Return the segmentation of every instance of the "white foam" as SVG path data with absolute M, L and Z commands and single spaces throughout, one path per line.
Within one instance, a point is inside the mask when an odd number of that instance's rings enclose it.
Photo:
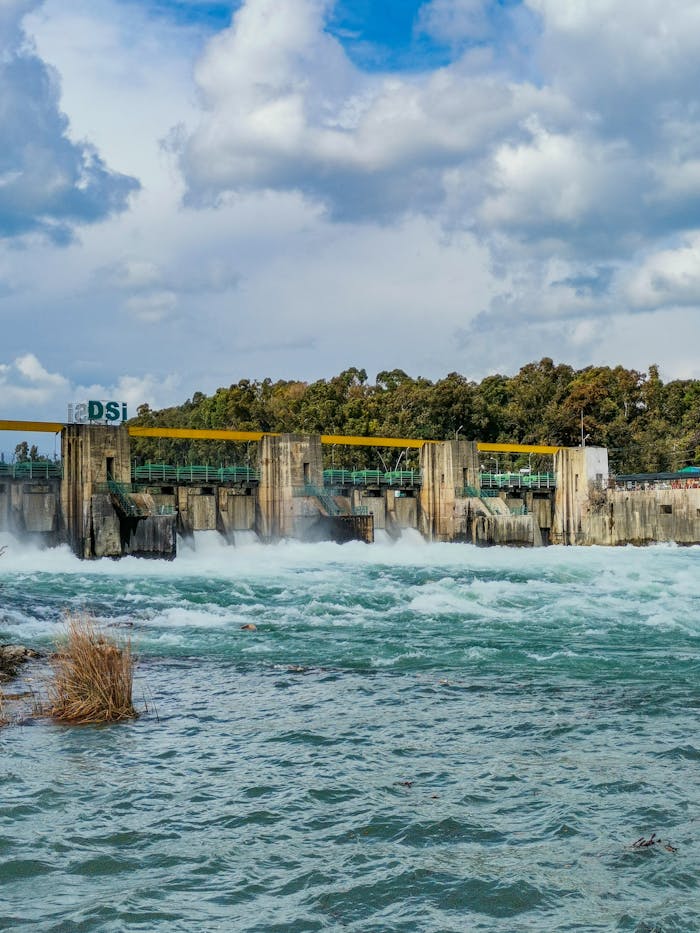
M 261 544 L 260 540 L 256 532 L 251 530 L 240 530 L 232 532 L 232 538 L 233 542 L 236 547 L 246 547 L 257 546 Z
M 387 546 L 391 546 L 394 542 L 385 529 L 375 529 L 374 534 L 374 541 L 375 545 Z
M 403 528 L 399 540 L 400 544 L 405 545 L 419 546 L 423 548 L 427 543 L 425 539 L 417 529 L 411 528 Z
M 194 550 L 202 555 L 213 551 L 216 552 L 228 546 L 226 540 L 218 531 L 212 530 L 204 530 L 202 531 L 195 531 L 193 535 L 194 543 Z

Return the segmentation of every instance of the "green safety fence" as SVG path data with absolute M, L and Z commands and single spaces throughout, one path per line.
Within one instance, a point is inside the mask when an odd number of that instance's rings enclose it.
M 387 485 L 392 487 L 417 486 L 422 483 L 422 473 L 418 470 L 391 471 L 385 472 L 378 470 L 371 470 L 351 471 L 342 469 L 329 469 L 323 471 L 324 486 L 341 487 L 352 485 Z
M 353 485 L 373 485 L 380 484 L 383 480 L 384 472 L 379 470 L 362 470 L 360 471 L 353 471 L 351 477 Z
M 480 483 L 482 487 L 493 488 L 554 488 L 556 484 L 555 474 L 547 473 L 524 474 L 520 473 L 480 473 Z
M 353 483 L 352 476 L 352 471 L 343 469 L 329 469 L 323 471 L 324 486 L 340 487 L 350 485 Z
M 59 462 L 41 461 L 24 461 L 12 464 L 0 463 L 0 476 L 16 479 L 54 479 L 62 477 L 62 464 Z
M 418 470 L 405 470 L 403 471 L 392 471 L 384 473 L 384 483 L 390 486 L 417 486 L 422 484 L 422 473 Z
M 216 467 L 209 465 L 196 465 L 176 466 L 160 463 L 146 463 L 148 464 L 132 467 L 132 478 L 135 482 L 142 483 L 195 484 L 201 483 L 208 484 L 250 482 L 259 480 L 259 471 L 248 466 L 237 465 Z

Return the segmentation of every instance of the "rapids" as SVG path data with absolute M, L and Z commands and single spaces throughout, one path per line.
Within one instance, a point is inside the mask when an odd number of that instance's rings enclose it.
M 39 551 L 12 540 L 0 564 L 0 640 L 50 650 L 66 610 L 87 610 L 119 634 L 129 634 L 139 656 L 135 697 L 148 711 L 133 723 L 101 728 L 56 726 L 41 718 L 0 730 L 2 806 L 0 813 L 0 930 L 292 931 L 345 930 L 379 932 L 626 930 L 642 933 L 699 930 L 700 684 L 700 549 L 513 549 L 427 544 L 415 538 L 373 545 L 291 544 L 264 547 L 248 535 L 231 547 L 205 533 L 171 563 L 139 560 L 80 562 L 64 549 Z M 633 850 L 630 843 L 653 832 L 670 845 Z

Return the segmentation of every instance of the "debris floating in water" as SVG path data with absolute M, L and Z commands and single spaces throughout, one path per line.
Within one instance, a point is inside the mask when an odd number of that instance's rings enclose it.
M 631 848 L 634 849 L 644 849 L 652 847 L 656 845 L 662 846 L 665 850 L 673 853 L 677 852 L 677 848 L 668 843 L 664 843 L 661 839 L 657 837 L 655 832 L 652 832 L 648 839 L 643 836 L 632 843 Z

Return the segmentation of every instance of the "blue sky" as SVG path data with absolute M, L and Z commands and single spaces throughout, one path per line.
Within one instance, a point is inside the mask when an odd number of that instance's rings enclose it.
M 339 0 L 333 6 L 326 27 L 343 45 L 351 59 L 360 67 L 369 71 L 388 70 L 421 70 L 443 66 L 454 60 L 466 43 L 460 41 L 456 48 L 442 38 L 436 38 L 420 28 L 420 12 L 426 5 L 426 0 Z M 225 28 L 229 24 L 232 14 L 241 6 L 241 0 L 224 0 L 217 2 L 182 0 L 144 0 L 155 15 L 166 17 L 177 23 L 201 26 L 214 31 Z M 490 5 L 489 20 L 497 27 L 503 27 L 502 13 L 520 5 L 521 0 L 498 0 Z M 490 38 L 492 43 L 498 45 L 504 38 L 497 28 Z M 472 44 L 479 45 L 482 40 L 478 37 Z
M 357 365 L 371 374 L 396 367 L 433 379 L 454 370 L 476 379 L 547 355 L 577 366 L 619 363 L 642 370 L 657 362 L 666 378 L 700 375 L 700 72 L 700 7 L 695 0 L 669 0 L 662 6 L 645 0 L 241 0 L 236 4 L 166 0 L 3 0 L 0 10 L 0 327 L 0 417 L 60 420 L 68 402 L 89 395 L 163 406 L 244 378 L 320 378 Z

